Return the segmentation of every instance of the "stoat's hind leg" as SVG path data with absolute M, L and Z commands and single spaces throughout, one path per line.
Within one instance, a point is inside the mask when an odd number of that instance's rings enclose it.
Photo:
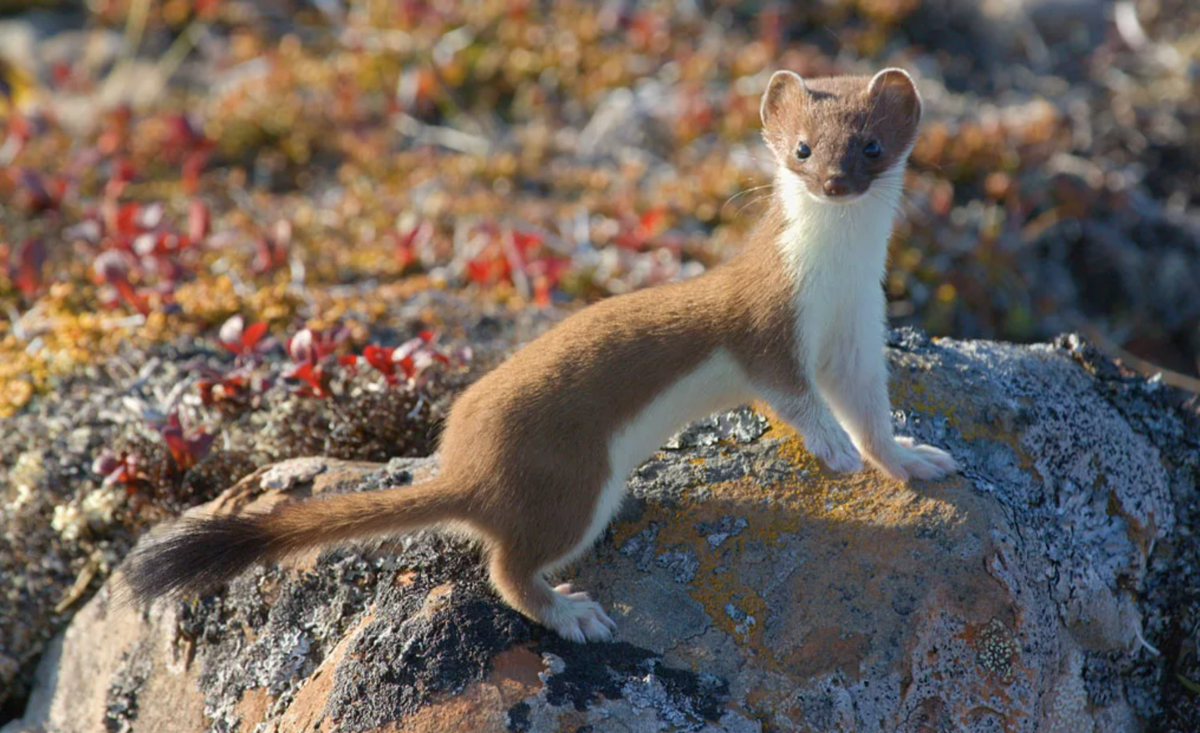
M 553 630 L 564 638 L 579 643 L 610 640 L 617 626 L 599 604 L 591 600 L 586 593 L 576 592 L 566 583 L 551 589 L 540 568 L 525 567 L 530 563 L 519 562 L 502 548 L 497 548 L 491 557 L 490 572 L 492 583 L 505 601 L 519 612 Z

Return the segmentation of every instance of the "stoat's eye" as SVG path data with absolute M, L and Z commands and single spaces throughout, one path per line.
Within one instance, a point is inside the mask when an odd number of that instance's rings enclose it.
M 798 160 L 807 160 L 811 155 L 811 149 L 807 143 L 801 142 L 797 148 L 795 155 Z
M 878 158 L 882 152 L 882 148 L 879 142 L 871 139 L 864 147 L 863 150 L 864 155 L 869 158 Z

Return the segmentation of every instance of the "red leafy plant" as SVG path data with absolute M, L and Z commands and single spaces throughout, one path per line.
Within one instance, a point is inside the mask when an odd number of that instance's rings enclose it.
M 67 193 L 68 183 L 64 176 L 57 175 L 47 181 L 39 172 L 21 168 L 12 170 L 10 174 L 15 185 L 15 203 L 30 213 L 37 214 L 59 209 L 63 199 Z
M 210 451 L 215 435 L 209 433 L 203 427 L 189 429 L 185 429 L 176 411 L 172 411 L 168 416 L 165 424 L 159 427 L 159 433 L 167 447 L 176 465 L 181 472 L 191 468 Z
M 330 383 L 332 377 L 334 360 L 330 358 L 338 346 L 348 335 L 348 331 L 343 328 L 326 333 L 306 328 L 298 332 L 290 338 L 287 344 L 287 352 L 294 365 L 283 373 L 284 378 L 301 382 L 293 391 L 296 395 L 323 398 L 331 396 Z
M 151 309 L 148 300 L 137 290 L 131 279 L 137 263 L 129 253 L 118 250 L 109 250 L 98 255 L 93 263 L 94 276 L 97 283 L 108 287 L 128 305 L 142 315 L 148 315 Z M 101 299 L 107 302 L 114 302 L 117 298 L 101 293 Z
M 281 267 L 288 262 L 289 253 L 293 237 L 293 226 L 288 220 L 278 220 L 272 227 L 270 232 L 260 234 L 255 241 L 255 252 L 251 267 L 253 274 L 261 275 Z
M 35 113 L 27 114 L 11 110 L 6 123 L 6 134 L 0 147 L 0 166 L 8 166 L 16 159 L 29 141 L 38 135 L 44 133 L 46 125 L 43 119 Z
M 93 462 L 92 471 L 97 474 L 103 476 L 103 486 L 109 486 L 119 484 L 124 487 L 127 494 L 131 494 L 135 492 L 141 482 L 145 480 L 145 475 L 142 469 L 140 456 L 134 453 L 104 449 Z
M 189 205 L 187 233 L 181 234 L 166 224 L 163 206 L 157 203 L 146 205 L 134 202 L 122 204 L 106 202 L 102 215 L 92 214 L 68 232 L 83 251 L 94 256 L 93 269 L 96 282 L 109 290 L 101 293 L 101 300 L 108 303 L 122 302 L 145 316 L 151 311 L 151 296 L 157 292 L 160 301 L 168 301 L 177 284 L 194 273 L 194 259 L 189 253 L 209 235 L 210 217 L 206 204 L 195 199 Z
M 210 452 L 215 437 L 203 428 L 184 428 L 177 412 L 173 410 L 161 424 L 155 426 L 174 464 L 172 475 L 184 474 Z M 92 471 L 103 477 L 103 486 L 118 484 L 124 487 L 127 494 L 133 494 L 142 486 L 151 483 L 150 467 L 146 465 L 144 457 L 137 450 L 115 450 L 106 448 L 93 460 Z
M 245 363 L 229 371 L 223 372 L 203 364 L 192 364 L 189 370 L 200 375 L 196 383 L 201 402 L 204 406 L 216 408 L 226 414 L 239 412 L 243 408 L 257 406 L 259 397 L 267 391 L 274 383 L 273 379 L 254 369 L 254 363 Z
M 222 373 L 206 367 L 196 367 L 194 371 L 200 371 L 202 375 L 196 382 L 202 404 L 208 407 L 245 407 L 249 402 L 252 392 L 263 391 L 267 383 L 261 379 L 256 382 L 253 375 L 241 368 L 227 373 Z
M 287 350 L 294 365 L 283 374 L 286 379 L 296 380 L 301 383 L 293 392 L 298 395 L 322 398 L 332 395 L 330 384 L 335 370 L 341 366 L 348 377 L 356 377 L 364 363 L 381 374 L 389 386 L 404 386 L 411 389 L 424 387 L 430 379 L 429 368 L 435 364 L 449 365 L 456 361 L 460 363 L 470 360 L 472 355 L 469 347 L 460 350 L 452 355 L 437 344 L 437 338 L 432 330 L 423 330 L 415 337 L 395 347 L 388 347 L 372 344 L 365 347 L 360 355 L 346 354 L 334 359 L 332 354 L 348 334 L 345 328 L 326 333 L 304 329 L 289 339 Z
M 181 165 L 181 184 L 184 191 L 190 194 L 197 190 L 200 176 L 207 164 L 215 148 L 215 143 L 197 130 L 195 125 L 184 114 L 174 113 L 166 116 L 165 121 L 166 132 L 162 135 L 161 148 L 163 156 L 167 161 Z
M 237 409 L 248 406 L 253 396 L 261 393 L 270 387 L 273 381 L 254 371 L 260 361 L 260 356 L 274 345 L 274 340 L 267 337 L 268 325 L 265 321 L 246 325 L 243 316 L 235 315 L 227 320 L 220 328 L 217 339 L 219 345 L 236 356 L 235 367 L 228 371 L 221 371 L 202 363 L 189 364 L 189 370 L 200 374 L 197 384 L 202 404 L 208 407 L 229 408 Z
M 640 251 L 649 246 L 664 228 L 667 216 L 667 208 L 660 206 L 645 212 L 639 216 L 628 214 L 622 216 L 620 233 L 616 236 L 615 243 L 620 247 L 636 251 Z
M 46 249 L 39 239 L 28 239 L 14 249 L 10 256 L 9 269 L 10 281 L 28 298 L 34 298 L 44 285 L 44 267 L 46 259 Z
M 435 230 L 433 224 L 425 219 L 403 231 L 390 236 L 394 241 L 394 250 L 396 259 L 402 271 L 406 270 L 421 260 L 423 252 L 427 250 L 433 239 Z
M 425 330 L 395 348 L 372 344 L 365 347 L 360 355 L 350 354 L 334 355 L 349 335 L 349 329 L 343 326 L 324 331 L 304 328 L 288 339 L 285 350 L 292 364 L 283 371 L 282 378 L 292 383 L 291 392 L 298 396 L 324 399 L 333 396 L 335 377 L 352 378 L 358 375 L 361 366 L 369 366 L 381 374 L 388 385 L 415 388 L 425 387 L 429 380 L 428 370 L 432 365 L 468 362 L 473 354 L 468 346 L 452 354 L 438 345 L 434 331 Z M 202 364 L 191 367 L 202 375 L 197 384 L 203 405 L 219 407 L 245 405 L 253 394 L 263 393 L 273 382 L 255 373 L 253 368 L 260 363 L 257 356 L 271 347 L 266 324 L 258 323 L 246 326 L 242 316 L 233 316 L 223 325 L 218 335 L 218 344 L 237 357 L 237 368 L 225 373 Z
M 225 349 L 241 359 L 250 357 L 264 350 L 269 346 L 269 342 L 263 342 L 269 328 L 267 322 L 259 322 L 246 326 L 243 317 L 239 315 L 235 315 L 227 320 L 222 326 L 218 334 L 218 343 Z
M 382 374 L 388 384 L 394 386 L 404 384 L 411 386 L 420 386 L 424 384 L 424 376 L 426 369 L 435 363 L 447 365 L 451 363 L 450 356 L 436 345 L 436 337 L 431 330 L 423 330 L 417 336 L 394 348 L 384 347 L 372 344 L 364 349 L 361 358 Z
M 486 242 L 478 254 L 466 262 L 466 275 L 472 281 L 481 285 L 492 285 L 503 282 L 511 283 L 527 297 L 532 297 L 539 306 L 549 305 L 551 292 L 571 266 L 571 259 L 557 254 L 547 245 L 545 236 L 537 231 L 517 229 L 500 229 L 490 224 L 482 228 L 481 234 L 486 238 Z

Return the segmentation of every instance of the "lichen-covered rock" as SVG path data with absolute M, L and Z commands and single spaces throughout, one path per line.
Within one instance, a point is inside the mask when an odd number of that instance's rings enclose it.
M 634 473 L 625 510 L 603 540 L 569 578 L 603 603 L 620 625 L 615 643 L 574 646 L 499 604 L 470 548 L 427 532 L 360 547 L 333 550 L 245 574 L 221 593 L 186 602 L 159 602 L 143 614 L 118 605 L 120 574 L 82 610 L 43 665 L 30 712 L 17 730 L 252 731 L 880 731 L 1135 731 L 1156 713 L 1155 676 L 1130 674 L 1148 660 L 1145 590 L 1148 562 L 1158 543 L 1176 536 L 1178 497 L 1196 470 L 1181 458 L 1199 437 L 1179 413 L 1147 409 L 1138 398 L 1107 387 L 1078 342 L 1029 347 L 929 340 L 914 332 L 897 332 L 891 353 L 895 415 L 900 432 L 949 448 L 964 467 L 961 477 L 904 487 L 871 472 L 834 477 L 820 467 L 790 430 L 771 417 L 744 410 L 692 427 Z M 370 489 L 422 480 L 437 467 L 434 457 L 364 465 L 319 458 L 261 469 L 202 510 L 212 512 L 252 511 L 290 496 Z

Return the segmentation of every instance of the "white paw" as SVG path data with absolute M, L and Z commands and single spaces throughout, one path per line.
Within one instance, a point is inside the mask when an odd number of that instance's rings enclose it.
M 617 624 L 604 612 L 602 607 L 583 592 L 574 592 L 569 584 L 563 584 L 554 588 L 555 596 L 553 605 L 542 620 L 543 624 L 552 629 L 565 639 L 578 643 L 610 640 Z
M 817 432 L 804 436 L 804 442 L 807 449 L 824 464 L 831 471 L 837 473 L 846 473 L 860 471 L 863 466 L 862 458 L 844 430 L 838 428 L 832 431 Z
M 895 437 L 895 449 L 886 456 L 874 457 L 873 462 L 890 477 L 906 483 L 911 477 L 922 480 L 932 480 L 941 478 L 958 470 L 957 463 L 949 453 L 943 450 L 929 445 L 919 444 L 909 437 Z

